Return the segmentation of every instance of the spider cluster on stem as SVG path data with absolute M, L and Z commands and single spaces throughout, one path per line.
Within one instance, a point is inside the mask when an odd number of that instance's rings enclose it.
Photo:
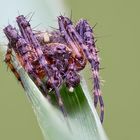
M 59 90 L 59 88 L 64 82 L 71 92 L 72 92 L 75 86 L 77 86 L 80 82 L 80 77 L 79 72 L 84 68 L 88 61 L 90 63 L 92 71 L 93 82 L 94 92 L 93 90 L 94 100 L 94 104 L 96 108 L 98 102 L 99 100 L 101 111 L 100 119 L 103 123 L 104 111 L 104 105 L 102 97 L 100 88 L 99 67 L 100 62 L 99 61 L 98 51 L 95 45 L 95 41 L 92 27 L 88 24 L 87 20 L 80 19 L 78 23 L 74 26 L 72 22 L 68 17 L 60 16 L 58 17 L 58 21 L 59 29 L 48 32 L 44 32 L 38 31 L 39 32 L 34 32 L 29 22 L 24 15 L 19 15 L 16 19 L 19 28 L 19 32 L 16 28 L 9 25 L 3 29 L 4 32 L 8 40 L 8 47 L 7 52 L 5 56 L 5 61 L 18 80 L 22 83 L 21 79 L 18 73 L 14 67 L 11 60 L 13 50 L 18 60 L 22 66 L 25 70 L 42 92 L 45 97 L 49 99 L 49 91 L 53 90 L 56 96 L 61 111 L 65 114 L 63 102 Z

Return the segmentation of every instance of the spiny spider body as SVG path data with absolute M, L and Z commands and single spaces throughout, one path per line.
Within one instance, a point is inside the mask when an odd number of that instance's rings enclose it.
M 20 63 L 42 92 L 44 96 L 48 98 L 48 94 L 50 90 L 54 91 L 57 98 L 58 104 L 63 113 L 66 115 L 64 109 L 63 102 L 59 92 L 59 88 L 64 82 L 71 92 L 74 90 L 72 89 L 80 83 L 80 78 L 79 73 L 86 65 L 87 61 L 90 63 L 92 71 L 94 92 L 93 91 L 94 99 L 94 104 L 96 108 L 98 101 L 99 101 L 101 109 L 101 117 L 100 115 L 101 122 L 103 122 L 104 110 L 104 104 L 102 99 L 100 87 L 99 70 L 99 60 L 97 48 L 95 47 L 95 43 L 92 29 L 86 20 L 82 19 L 74 26 L 72 22 L 69 18 L 61 16 L 58 17 L 58 21 L 59 29 L 57 32 L 56 30 L 49 32 L 40 32 L 34 33 L 29 22 L 22 14 L 16 18 L 17 23 L 19 27 L 20 33 L 14 28 L 10 25 L 4 28 L 4 32 L 9 41 L 8 46 L 7 52 L 5 57 L 5 61 L 10 68 L 21 83 L 22 84 L 19 74 L 16 71 L 12 63 L 11 59 L 12 51 L 14 51 Z

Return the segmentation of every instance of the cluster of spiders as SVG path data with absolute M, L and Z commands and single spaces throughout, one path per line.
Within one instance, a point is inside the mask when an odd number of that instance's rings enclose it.
M 95 41 L 92 27 L 88 24 L 87 20 L 82 19 L 74 26 L 72 22 L 68 17 L 60 16 L 58 17 L 58 21 L 59 29 L 48 32 L 44 32 L 38 31 L 39 32 L 34 32 L 27 18 L 23 15 L 19 15 L 16 19 L 19 28 L 19 32 L 16 28 L 9 25 L 3 29 L 4 33 L 8 40 L 8 47 L 7 52 L 5 56 L 5 61 L 18 80 L 22 83 L 21 79 L 18 73 L 12 63 L 12 51 L 16 54 L 17 59 L 25 70 L 42 92 L 45 97 L 49 99 L 49 91 L 53 90 L 57 98 L 58 104 L 63 113 L 64 111 L 64 107 L 59 90 L 59 88 L 64 82 L 71 92 L 72 92 L 74 88 L 80 83 L 80 79 L 79 72 L 84 68 L 88 61 L 90 63 L 92 71 L 93 82 L 94 92 L 93 90 L 94 100 L 94 104 L 96 108 L 98 102 L 99 100 L 101 111 L 100 118 L 103 123 L 104 111 L 104 105 L 102 97 L 100 88 L 99 67 L 100 62 L 99 61 L 98 51 L 95 45 Z

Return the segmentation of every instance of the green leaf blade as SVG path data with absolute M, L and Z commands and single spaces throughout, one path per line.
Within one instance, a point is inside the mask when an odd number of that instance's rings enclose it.
M 79 86 L 75 88 L 73 93 L 70 93 L 66 87 L 64 85 L 61 89 L 61 95 L 64 102 L 64 106 L 66 110 L 67 114 L 67 117 L 64 117 L 62 113 L 56 105 L 53 105 L 48 102 L 31 80 L 23 69 L 19 69 L 19 72 L 21 76 L 23 83 L 25 86 L 25 91 L 31 102 L 41 128 L 44 136 L 45 140 L 78 140 L 76 139 L 85 140 L 107 140 L 107 138 L 102 127 L 96 111 L 92 105 L 92 109 L 80 85 Z M 52 97 L 54 96 L 53 94 Z

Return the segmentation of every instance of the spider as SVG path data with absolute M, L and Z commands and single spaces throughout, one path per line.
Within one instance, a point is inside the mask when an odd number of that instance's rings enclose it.
M 58 104 L 62 112 L 66 115 L 64 108 L 63 102 L 59 90 L 59 88 L 64 82 L 71 92 L 73 92 L 74 87 L 80 83 L 80 77 L 79 72 L 85 68 L 87 61 L 90 63 L 92 71 L 93 82 L 94 92 L 93 90 L 94 100 L 94 104 L 96 108 L 98 102 L 99 100 L 101 110 L 100 119 L 103 123 L 104 113 L 104 105 L 101 93 L 100 84 L 99 71 L 99 67 L 100 63 L 99 60 L 98 51 L 95 45 L 95 41 L 92 27 L 91 27 L 87 21 L 88 20 L 80 19 L 78 23 L 74 26 L 72 22 L 68 17 L 60 16 L 58 18 L 58 23 L 59 29 L 48 32 L 43 32 L 39 31 L 34 33 L 29 22 L 24 15 L 19 15 L 16 19 L 19 29 L 19 31 L 15 28 L 9 25 L 3 29 L 4 32 L 9 42 L 7 46 L 8 46 L 7 52 L 5 56 L 5 61 L 12 71 L 17 78 L 22 84 L 21 79 L 18 73 L 14 67 L 12 63 L 11 56 L 13 51 L 15 53 L 18 60 L 22 66 L 25 70 L 42 92 L 45 97 L 49 99 L 49 91 L 53 90 L 57 98 Z

